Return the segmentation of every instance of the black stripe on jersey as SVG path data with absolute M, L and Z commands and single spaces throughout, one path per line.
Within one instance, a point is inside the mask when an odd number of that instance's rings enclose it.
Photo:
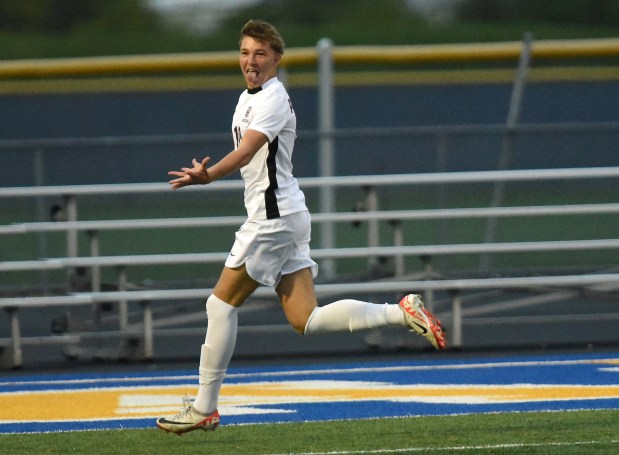
M 276 175 L 277 170 L 276 167 L 276 156 L 278 149 L 278 136 L 273 141 L 268 144 L 268 153 L 266 162 L 267 166 L 269 185 L 265 192 L 265 206 L 267 219 L 274 219 L 280 217 L 275 191 L 278 187 Z

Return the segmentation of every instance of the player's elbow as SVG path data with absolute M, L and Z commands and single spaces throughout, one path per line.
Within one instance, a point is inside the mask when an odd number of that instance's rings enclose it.
M 239 163 L 239 167 L 243 167 L 249 164 L 251 161 L 253 157 L 253 154 L 246 153 L 242 153 L 240 156 Z

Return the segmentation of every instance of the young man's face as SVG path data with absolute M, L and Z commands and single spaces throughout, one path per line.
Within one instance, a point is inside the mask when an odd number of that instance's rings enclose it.
M 277 53 L 265 42 L 260 41 L 250 37 L 244 37 L 241 42 L 240 49 L 240 57 L 239 59 L 240 67 L 246 81 L 247 89 L 256 88 L 262 86 L 264 82 L 276 76 L 277 71 L 277 67 L 281 59 L 281 55 Z

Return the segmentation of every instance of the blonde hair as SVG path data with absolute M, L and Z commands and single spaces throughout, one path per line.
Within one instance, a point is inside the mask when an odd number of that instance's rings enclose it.
M 259 20 L 250 20 L 242 27 L 239 42 L 239 46 L 244 37 L 249 37 L 266 43 L 270 46 L 272 50 L 283 56 L 285 44 L 283 39 L 275 27 L 267 22 Z

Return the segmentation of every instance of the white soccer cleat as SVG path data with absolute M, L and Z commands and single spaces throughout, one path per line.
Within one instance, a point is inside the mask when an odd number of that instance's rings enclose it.
M 399 302 L 399 306 L 403 311 L 405 316 L 405 320 L 410 331 L 418 334 L 426 338 L 436 349 L 441 350 L 446 348 L 446 338 L 440 322 L 435 316 L 426 309 L 419 295 L 415 294 L 408 294 Z
M 192 406 L 189 398 L 186 395 L 183 399 L 183 405 L 184 409 L 176 415 L 168 417 L 162 417 L 156 420 L 157 427 L 167 432 L 171 432 L 180 436 L 184 433 L 196 430 L 213 431 L 220 425 L 220 416 L 217 410 L 210 414 L 204 414 L 199 412 Z

